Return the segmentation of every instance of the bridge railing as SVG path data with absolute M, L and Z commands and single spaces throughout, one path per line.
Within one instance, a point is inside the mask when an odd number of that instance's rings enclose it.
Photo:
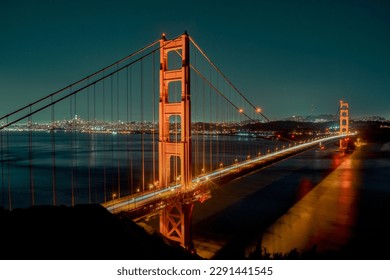
M 211 186 L 218 184 L 222 184 L 227 181 L 263 166 L 276 162 L 284 158 L 288 157 L 315 147 L 319 147 L 330 142 L 334 142 L 341 138 L 346 137 L 346 135 L 334 134 L 326 136 L 318 137 L 312 139 L 308 139 L 299 143 L 286 145 L 283 149 L 276 149 L 265 154 L 256 156 L 218 169 L 209 173 L 200 175 L 192 180 L 192 187 L 189 191 L 188 197 L 194 201 L 202 202 L 211 197 Z M 180 183 L 164 189 L 153 188 L 146 192 L 137 194 L 119 199 L 111 201 L 101 204 L 113 213 L 126 212 L 136 220 L 137 219 L 158 215 L 159 211 L 167 205 L 169 199 L 173 197 L 177 198 L 182 191 Z M 202 190 L 199 196 L 194 195 L 198 188 Z

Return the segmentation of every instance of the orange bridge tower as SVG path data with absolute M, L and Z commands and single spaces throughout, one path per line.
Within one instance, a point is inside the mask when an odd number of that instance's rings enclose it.
M 164 33 L 160 43 L 160 89 L 159 112 L 159 187 L 164 188 L 177 183 L 180 183 L 179 193 L 184 193 L 192 187 L 191 135 L 190 84 L 189 65 L 189 36 L 185 33 L 178 38 L 171 40 L 166 40 Z M 161 211 L 160 220 L 160 231 L 163 235 L 172 240 L 177 241 L 185 248 L 189 250 L 194 250 L 192 241 L 191 230 L 192 212 L 194 205 L 190 200 L 186 201 L 185 197 L 180 195 L 167 203 L 166 207 Z M 173 92 L 169 87 L 179 83 L 182 91 L 180 98 L 173 98 Z M 178 121 L 179 132 L 174 134 L 170 129 L 170 125 L 172 118 Z M 179 68 L 171 69 L 175 63 L 169 63 L 169 60 L 180 56 L 181 62 Z
M 349 106 L 348 102 L 340 101 L 340 129 L 339 131 L 340 135 L 348 135 L 349 133 Z M 340 143 L 339 147 L 341 151 L 342 151 L 346 150 L 347 146 L 347 141 L 343 140 L 345 139 L 340 139 Z

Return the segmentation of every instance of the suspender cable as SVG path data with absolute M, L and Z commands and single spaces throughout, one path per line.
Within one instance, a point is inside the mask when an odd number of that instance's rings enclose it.
M 109 169 L 111 172 L 110 171 L 111 183 L 111 198 L 114 199 L 116 195 L 115 193 L 114 170 L 114 158 L 115 154 L 114 147 L 114 137 L 110 136 L 110 143 L 111 143 L 110 147 L 111 155 L 111 165 Z M 114 100 L 113 76 L 113 74 L 110 78 L 110 118 L 109 133 L 113 136 L 114 128 Z
M 55 123 L 55 106 L 54 104 L 51 108 L 51 121 L 52 125 L 51 132 L 52 155 L 52 203 L 54 207 L 56 204 L 56 154 L 55 135 L 56 130 Z M 53 101 L 53 97 L 51 97 L 51 101 Z
M 215 96 L 215 129 L 216 133 L 215 137 L 216 149 L 216 159 L 215 157 L 217 168 L 216 166 L 217 170 L 220 166 L 220 161 L 219 138 L 219 131 L 220 127 L 219 116 L 219 107 L 220 105 L 217 99 L 217 96 Z M 219 83 L 218 76 L 216 78 L 216 88 L 220 87 L 219 86 Z
M 212 122 L 213 122 L 212 118 L 212 114 L 213 110 L 212 111 L 213 106 L 211 90 L 211 88 L 209 88 L 209 96 L 210 100 L 209 115 L 210 119 L 209 124 L 209 161 L 209 168 L 208 170 L 209 172 L 213 170 L 213 159 L 212 152 L 213 154 L 212 139 L 213 141 L 212 132 Z M 211 71 L 209 71 L 210 79 L 211 81 Z
M 77 174 L 78 170 L 78 144 L 77 146 L 78 138 L 78 121 L 79 119 L 77 107 L 77 94 L 75 94 L 74 97 L 74 113 L 75 117 L 74 124 L 75 122 L 74 129 L 74 133 L 73 131 L 74 139 L 74 165 L 75 169 L 74 176 L 74 196 L 75 194 L 74 202 L 76 205 L 76 199 L 78 196 L 78 178 Z
M 0 126 L 0 130 L 1 130 L 24 119 L 45 109 L 61 101 L 66 99 L 91 86 L 100 82 L 101 81 L 103 81 L 103 85 L 105 79 L 124 69 L 145 58 L 159 50 L 160 49 L 155 49 L 137 59 L 119 68 L 119 69 L 109 73 L 110 74 L 105 74 L 103 70 L 103 77 L 100 78 L 89 84 L 78 89 L 74 91 L 72 91 L 70 86 L 70 93 L 64 96 L 37 109 L 31 112 L 26 114 L 19 118 L 10 122 L 8 120 L 6 124 Z M 19 110 L 13 112 L 7 115 L 11 115 L 22 110 L 23 109 L 19 109 Z M 35 103 L 31 103 L 31 104 L 35 104 L 38 102 L 33 102 Z M 24 106 L 27 108 L 30 106 Z M 3 116 L 0 120 L 4 118 Z M 103 92 L 104 94 L 104 90 L 103 88 Z M 104 95 L 103 98 L 104 100 Z
M 94 129 L 96 129 L 97 122 L 96 121 L 96 84 L 94 84 L 93 87 L 93 115 Z M 97 181 L 98 180 L 94 179 L 94 183 L 93 185 L 94 187 L 95 201 L 98 201 L 98 194 Z M 96 147 L 96 137 L 93 137 L 94 141 L 94 151 L 96 154 L 98 150 Z M 94 167 L 96 170 L 96 157 L 98 156 L 94 156 Z M 92 176 L 92 178 L 95 178 L 95 176 Z M 92 175 L 94 175 L 93 173 Z
M 33 165 L 33 159 L 36 157 L 33 143 L 33 139 L 35 136 L 32 125 L 32 119 L 35 114 L 51 106 L 51 120 L 52 124 L 51 143 L 52 166 L 51 170 L 52 176 L 51 180 L 52 182 L 52 204 L 55 205 L 58 203 L 57 198 L 57 187 L 60 185 L 56 182 L 60 170 L 56 166 L 61 158 L 61 155 L 55 150 L 59 148 L 58 137 L 55 133 L 58 124 L 55 120 L 55 110 L 59 111 L 58 107 L 54 105 L 68 98 L 70 104 L 69 111 L 71 122 L 68 127 L 72 130 L 71 137 L 71 149 L 73 156 L 73 161 L 69 162 L 72 167 L 71 170 L 71 202 L 72 206 L 76 204 L 81 188 L 77 185 L 81 185 L 79 165 L 80 163 L 78 157 L 78 143 L 85 137 L 79 136 L 78 131 L 80 127 L 79 119 L 76 117 L 77 113 L 82 114 L 82 109 L 77 108 L 77 100 L 79 105 L 81 101 L 77 99 L 77 93 L 87 88 L 87 121 L 90 122 L 90 92 L 89 87 L 94 86 L 94 121 L 96 125 L 96 84 L 103 80 L 103 119 L 105 119 L 105 93 L 104 82 L 106 78 L 111 77 L 113 80 L 113 75 L 123 69 L 125 69 L 118 64 L 123 61 L 120 61 L 110 66 L 103 69 L 79 81 L 68 86 L 61 90 L 51 94 L 32 103 L 26 107 L 28 111 L 26 115 L 21 117 L 20 119 L 14 120 L 10 123 L 7 117 L 11 115 L 6 115 L 7 124 L 0 127 L 0 130 L 10 126 L 26 117 L 30 119 L 29 149 L 30 159 L 30 188 L 32 204 L 35 204 L 38 193 L 35 190 L 35 183 L 38 187 L 38 183 L 34 181 L 34 174 Z M 93 170 L 91 163 L 89 161 L 88 166 L 88 202 L 92 203 L 92 188 L 97 184 L 92 184 Z M 142 136 L 143 168 L 143 185 L 145 184 L 144 180 L 145 172 L 145 141 L 144 136 Z M 119 103 L 120 99 L 119 94 L 119 74 L 117 74 L 117 120 L 119 122 Z M 120 192 L 120 178 L 121 174 L 119 156 L 118 157 L 118 196 Z M 2 154 L 2 174 L 4 174 L 5 168 L 5 164 L 4 157 L 6 156 Z M 144 116 L 142 116 L 142 135 L 145 131 L 145 121 Z M 6 180 L 4 176 L 2 178 L 2 191 L 5 192 L 5 186 Z M 116 65 L 116 70 L 111 73 L 107 73 L 104 71 L 109 71 L 113 65 Z M 90 141 L 91 135 L 88 135 L 89 150 L 92 141 Z M 104 180 L 106 180 L 106 164 L 104 167 Z M 153 149 L 155 149 L 155 135 L 153 135 Z M 150 54 L 156 55 L 155 54 L 155 50 L 143 56 L 144 57 Z M 44 105 L 38 103 L 48 98 Z M 102 77 L 96 77 L 94 76 L 102 72 Z M 13 113 L 22 111 L 23 107 L 13 112 Z M 155 161 L 153 158 L 153 169 L 155 169 Z M 133 61 L 124 67 L 127 67 L 136 61 Z M 142 110 L 145 110 L 145 104 L 142 104 Z M 85 81 L 86 85 L 80 85 L 80 83 Z M 61 102 L 65 104 L 65 112 L 66 110 L 67 102 Z M 112 99 L 111 108 L 115 103 Z M 106 181 L 104 182 L 104 188 L 106 188 Z M 56 94 L 63 93 L 60 97 Z M 143 67 L 140 74 L 143 75 Z M 113 107 L 111 109 L 111 114 L 113 114 Z M 153 116 L 153 122 L 155 122 L 155 116 Z M 4 140 L 2 134 L 2 145 Z M 155 171 L 153 171 L 153 175 L 155 178 Z M 91 82 L 91 78 L 96 80 Z M 113 116 L 110 121 L 114 121 Z M 155 109 L 153 109 L 153 114 L 155 113 Z M 105 146 L 102 153 L 106 154 L 104 151 Z M 10 198 L 11 198 L 11 192 L 9 192 Z M 142 79 L 142 85 L 144 82 L 142 77 Z M 68 170 L 66 174 L 70 174 Z M 69 204 L 69 194 L 68 196 L 68 202 Z M 145 86 L 141 85 L 142 89 Z M 153 155 L 156 153 L 153 150 Z M 106 189 L 104 191 L 106 196 Z M 58 199 L 62 200 L 59 196 Z M 144 98 L 142 92 L 142 98 Z M 92 161 L 92 158 L 88 159 Z M 9 204 L 11 205 L 11 199 Z M 67 145 L 69 146 L 69 141 Z M 38 177 L 35 178 L 36 181 Z M 67 187 L 69 190 L 69 185 Z
M 180 120 L 178 115 L 175 115 L 174 118 L 174 139 L 175 143 L 178 143 L 179 141 L 179 120 Z M 177 156 L 175 156 L 174 172 L 174 176 L 173 180 L 176 182 L 178 182 L 180 181 L 178 177 L 179 175 L 180 170 L 179 163 L 179 157 Z M 177 89 L 175 86 L 175 93 L 174 91 L 175 99 L 176 100 L 178 100 L 178 96 L 179 94 Z M 175 145 L 176 153 L 177 155 L 178 153 L 179 145 Z M 181 96 L 181 91 L 180 94 Z
M 225 109 L 223 108 L 228 106 L 223 106 L 221 109 L 222 115 L 221 122 L 222 128 L 221 126 L 222 136 L 222 159 L 225 164 L 227 164 L 226 159 L 226 137 L 225 126 L 225 122 L 227 122 L 227 110 L 223 110 Z
M 200 48 L 190 36 L 189 37 L 190 40 L 194 45 L 205 58 L 214 68 L 229 84 L 230 86 L 234 88 L 237 93 L 243 98 L 244 98 L 247 103 L 256 111 L 259 109 L 251 103 L 233 84 L 231 82 L 222 72 L 211 60 Z M 269 123 L 269 119 L 261 112 L 258 112 L 266 119 Z
M 141 60 L 141 64 L 140 71 L 141 77 L 140 82 L 141 82 L 140 86 L 141 100 L 141 164 L 142 184 L 142 190 L 145 191 L 144 187 L 145 185 L 145 168 L 144 163 L 145 165 L 144 152 L 144 106 L 143 87 L 143 60 Z
M 92 195 L 91 190 L 91 157 L 88 157 L 88 204 L 91 204 L 92 201 L 91 196 Z M 88 87 L 87 92 L 87 121 L 89 125 L 90 123 L 90 87 Z M 88 152 L 90 153 L 95 151 L 92 150 L 91 139 L 91 131 L 88 131 Z M 89 81 L 88 79 L 88 83 L 89 85 Z
M 219 90 L 213 85 L 211 81 L 207 79 L 192 65 L 189 66 L 203 79 L 203 80 L 209 84 L 210 88 L 211 88 L 217 93 L 221 96 L 227 101 L 228 101 L 230 105 L 237 109 L 237 111 L 244 115 L 249 119 L 253 121 L 256 121 L 250 117 L 247 113 L 242 110 L 243 109 L 236 106 L 238 105 L 236 105 L 229 99 Z
M 157 44 L 159 44 L 160 40 L 161 39 L 159 39 L 155 41 L 142 48 L 131 54 L 113 63 L 106 67 L 105 67 L 98 71 L 63 88 L 55 92 L 37 100 L 37 101 L 31 103 L 1 117 L 0 116 L 0 120 L 7 118 L 12 115 L 17 113 L 43 101 L 47 99 L 71 88 L 85 81 L 102 73 L 104 77 L 104 72 L 121 63 L 141 53 Z M 0 128 L 1 130 L 3 127 Z
M 128 128 L 127 147 L 127 160 L 129 164 L 128 175 L 128 182 L 129 192 L 130 194 L 134 192 L 133 175 L 132 154 L 131 150 L 132 144 L 132 127 L 130 121 L 131 119 L 132 121 L 132 99 L 131 90 L 132 82 L 131 84 L 132 78 L 131 68 L 129 73 L 129 69 L 128 67 L 126 71 L 127 81 L 127 91 L 126 89 L 127 95 L 127 110 L 126 115 Z
M 116 141 L 118 144 L 116 148 L 117 148 L 116 154 L 117 156 L 117 195 L 119 199 L 121 196 L 121 177 L 120 166 L 119 147 L 119 142 L 117 137 L 116 140 Z M 119 94 L 119 72 L 117 72 L 117 80 L 116 78 L 117 84 L 117 89 L 116 94 L 117 99 L 116 106 L 117 106 L 116 111 L 117 112 L 116 117 L 116 122 L 118 130 L 119 128 L 119 103 L 120 99 Z M 118 69 L 118 64 L 117 67 Z
M 203 151 L 202 160 L 202 168 L 201 172 L 202 174 L 206 172 L 206 85 L 203 80 L 202 85 L 202 95 L 203 105 L 202 103 L 203 109 L 203 126 L 202 130 L 203 135 L 202 144 Z M 204 67 L 204 64 L 201 66 Z
M 34 206 L 35 204 L 34 184 L 33 169 L 33 154 L 32 147 L 33 143 L 32 136 L 32 116 L 29 116 L 28 120 L 29 126 L 28 140 L 29 152 L 29 171 L 30 187 L 31 205 Z M 31 111 L 31 106 L 30 108 L 30 113 Z
M 156 111 L 155 104 L 157 100 L 156 99 L 156 68 L 155 66 L 156 62 L 155 58 L 155 54 L 153 54 L 152 59 L 152 177 L 153 183 L 155 186 L 156 178 L 156 146 L 155 148 L 156 138 L 155 140 L 156 135 L 155 131 L 156 127 Z
M 199 119 L 197 118 L 198 110 L 198 99 L 199 101 L 198 94 L 198 88 L 197 79 L 192 79 L 192 76 L 189 80 L 193 81 L 194 89 L 195 90 L 190 92 L 195 92 L 195 94 L 193 94 L 192 103 L 194 108 L 193 112 L 195 112 L 195 122 L 193 123 L 193 127 L 191 127 L 191 130 L 195 132 L 195 140 L 193 143 L 195 148 L 194 151 L 194 158 L 193 156 L 194 161 L 193 170 L 191 170 L 191 171 L 193 175 L 197 175 L 198 174 L 199 164 L 199 132 L 198 127 Z M 195 55 L 195 60 L 194 58 L 195 66 L 197 62 L 196 57 L 196 52 Z M 197 78 L 197 76 L 194 77 Z
M 5 186 L 4 169 L 4 152 L 5 154 L 4 148 L 3 135 L 3 131 L 0 131 L 0 136 L 1 154 L 1 177 L 2 201 L 2 205 L 5 205 Z
M 107 185 L 106 163 L 106 149 L 107 141 L 106 143 L 107 138 L 106 135 L 106 131 L 103 132 L 105 132 L 103 135 L 103 162 L 104 160 L 103 167 L 103 188 L 104 202 L 108 201 L 107 200 L 107 188 L 106 183 Z M 103 92 L 102 97 L 103 95 L 102 103 L 103 109 L 102 107 L 103 115 L 103 123 L 105 126 L 104 130 L 108 129 L 107 128 L 106 126 L 105 109 L 106 102 L 105 93 L 105 78 L 103 81 L 102 87 L 103 85 Z M 104 77 L 104 73 L 103 71 L 103 75 Z
M 6 136 L 7 158 L 7 174 L 8 192 L 8 207 L 11 212 L 12 209 L 12 195 L 11 184 L 10 167 L 9 150 L 9 134 L 7 130 Z M 8 122 L 8 117 L 7 119 L 7 124 Z
M 69 100 L 69 111 L 71 123 L 71 146 L 70 151 L 71 149 L 71 155 L 74 151 L 74 136 L 73 138 L 74 130 L 74 120 L 72 106 L 72 101 L 73 95 L 72 95 Z M 74 206 L 74 165 L 73 156 L 71 159 L 70 165 L 71 163 L 71 206 Z

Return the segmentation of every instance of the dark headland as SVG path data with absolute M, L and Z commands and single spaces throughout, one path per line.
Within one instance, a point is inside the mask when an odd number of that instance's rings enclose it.
M 59 206 L 36 206 L 25 209 L 15 209 L 11 211 L 0 209 L 0 221 L 1 225 L 0 238 L 3 245 L 0 251 L 0 259 L 15 260 L 47 260 L 51 259 L 62 260 L 117 260 L 124 259 L 128 260 L 175 259 L 200 259 L 198 255 L 190 254 L 181 247 L 166 240 L 158 232 L 149 232 L 125 216 L 111 214 L 108 210 L 98 204 L 78 205 L 73 207 Z

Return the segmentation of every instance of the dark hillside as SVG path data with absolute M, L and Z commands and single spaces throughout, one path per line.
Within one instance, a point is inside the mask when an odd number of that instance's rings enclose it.
M 115 216 L 98 204 L 94 205 L 79 205 L 74 207 L 56 206 L 37 206 L 26 209 L 16 209 L 12 211 L 0 209 L 0 220 L 1 228 L 0 237 L 3 247 L 0 251 L 0 259 L 18 260 L 23 259 L 37 259 L 41 260 L 51 259 L 68 260 L 91 259 L 111 260 L 120 259 L 138 259 L 142 260 L 153 259 L 201 259 L 196 255 L 192 255 L 176 244 L 171 244 L 156 233 L 150 234 L 143 228 L 124 216 Z

